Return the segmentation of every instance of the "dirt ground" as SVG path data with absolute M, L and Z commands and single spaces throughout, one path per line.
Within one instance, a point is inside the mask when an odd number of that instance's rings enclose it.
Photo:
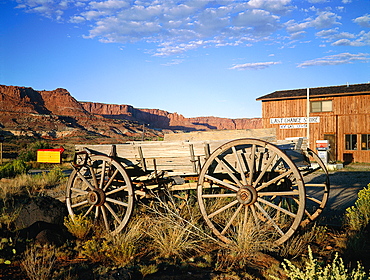
M 370 165 L 365 165 L 351 164 L 340 170 L 332 171 L 329 172 L 330 190 L 328 203 L 322 214 L 318 220 L 318 225 L 326 226 L 331 229 L 328 235 L 328 245 L 325 250 L 328 250 L 328 253 L 335 251 L 335 240 L 339 238 L 343 235 L 342 225 L 345 209 L 353 205 L 357 198 L 357 193 L 364 188 L 370 183 Z M 186 279 L 241 279 L 239 278 L 222 278 L 223 276 L 212 271 L 202 270 L 179 271 L 178 267 L 174 267 L 173 269 L 169 269 L 158 274 L 149 275 L 144 279 L 171 279 L 175 280 Z M 0 264 L 0 279 L 28 279 L 25 274 L 19 266 L 15 264 L 7 266 Z M 123 277 L 124 271 L 113 271 L 108 275 L 95 277 L 90 275 L 85 275 L 77 279 L 140 279 L 133 275 Z M 317 174 L 309 180 L 322 180 L 325 174 Z M 368 264 L 364 264 L 368 271 L 370 265 L 370 259 Z M 366 256 L 364 260 L 366 263 Z
M 329 199 L 327 205 L 323 211 L 321 216 L 320 223 L 329 226 L 340 226 L 342 221 L 343 214 L 345 213 L 345 209 L 353 205 L 356 201 L 358 192 L 370 183 L 370 165 L 351 164 L 342 169 L 335 171 L 330 171 L 329 174 L 330 186 Z

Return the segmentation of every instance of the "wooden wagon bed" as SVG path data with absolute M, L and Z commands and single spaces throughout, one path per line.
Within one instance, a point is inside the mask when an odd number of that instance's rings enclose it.
M 216 236 L 224 242 L 231 242 L 239 220 L 245 225 L 251 218 L 257 227 L 262 223 L 270 225 L 278 244 L 285 242 L 298 228 L 317 218 L 324 208 L 328 198 L 329 182 L 325 167 L 316 154 L 308 148 L 304 138 L 294 138 L 270 142 L 273 135 L 258 138 L 185 140 L 179 141 L 137 141 L 113 145 L 77 145 L 73 171 L 67 184 L 66 200 L 68 211 L 72 217 L 79 212 L 96 219 L 100 217 L 107 230 L 115 235 L 126 226 L 132 213 L 135 202 L 151 193 L 165 189 L 170 192 L 196 189 L 199 207 L 206 222 Z M 320 182 L 309 182 L 307 175 L 319 170 L 324 174 Z M 319 162 L 319 167 L 314 169 L 311 165 L 310 160 Z M 215 204 L 220 205 L 218 210 L 213 208 Z M 220 215 L 226 215 L 220 220 Z

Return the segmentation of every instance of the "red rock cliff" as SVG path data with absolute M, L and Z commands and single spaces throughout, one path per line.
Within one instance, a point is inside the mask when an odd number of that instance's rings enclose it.
M 157 128 L 184 130 L 198 130 L 221 129 L 251 129 L 262 128 L 262 122 L 261 118 L 249 118 L 233 119 L 213 117 L 208 117 L 186 118 L 183 115 L 175 113 L 170 113 L 166 111 L 157 109 L 141 109 L 135 108 L 129 105 L 123 105 L 107 104 L 88 102 L 81 102 L 85 110 L 91 113 L 105 116 L 105 117 L 138 121 L 142 123 L 146 123 Z

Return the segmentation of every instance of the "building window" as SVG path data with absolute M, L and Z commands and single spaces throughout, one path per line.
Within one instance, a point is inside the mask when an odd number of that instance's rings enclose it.
M 332 100 L 327 100 L 323 101 L 314 101 L 310 102 L 311 108 L 311 112 L 331 112 L 332 110 Z
M 348 150 L 357 150 L 357 135 L 355 134 L 346 134 L 345 137 L 345 149 Z
M 362 134 L 361 137 L 361 150 L 370 150 L 370 134 Z

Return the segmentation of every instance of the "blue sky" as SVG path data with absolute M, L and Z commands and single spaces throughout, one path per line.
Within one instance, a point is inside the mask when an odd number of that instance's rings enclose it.
M 117 104 L 128 104 L 138 108 L 156 108 L 190 117 L 207 116 L 234 118 L 261 117 L 261 104 L 255 98 L 279 90 L 363 83 L 370 82 L 370 0 L 278 0 L 222 1 L 190 0 L 176 1 L 168 0 L 146 1 L 112 0 L 103 1 L 77 0 L 23 0 L 11 1 L 0 0 L 0 84 L 31 87 L 37 90 L 65 88 L 78 100 Z

